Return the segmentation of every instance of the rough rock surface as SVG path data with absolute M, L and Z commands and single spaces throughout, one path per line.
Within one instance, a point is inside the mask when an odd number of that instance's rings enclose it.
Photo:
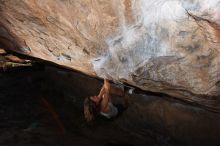
M 50 61 L 69 68 L 75 69 L 90 75 L 95 75 L 99 77 L 105 77 L 117 81 L 125 82 L 143 89 L 158 92 L 164 93 L 189 101 L 204 105 L 215 110 L 220 110 L 219 100 L 220 88 L 220 0 L 111 0 L 34 0 L 0 0 L 0 46 L 20 53 Z

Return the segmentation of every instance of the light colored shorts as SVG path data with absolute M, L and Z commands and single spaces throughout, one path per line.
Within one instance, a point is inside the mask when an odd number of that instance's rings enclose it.
M 112 119 L 110 118 L 117 116 L 118 112 L 118 109 L 110 102 L 109 104 L 108 102 L 110 109 L 110 111 L 108 113 L 100 112 L 100 114 L 108 119 Z

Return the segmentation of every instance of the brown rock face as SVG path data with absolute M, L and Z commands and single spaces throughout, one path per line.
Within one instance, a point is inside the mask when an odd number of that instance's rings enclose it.
M 0 47 L 6 48 L 20 53 L 39 58 L 56 63 L 63 66 L 78 70 L 87 74 L 110 79 L 120 82 L 126 82 L 130 84 L 141 88 L 147 90 L 164 93 L 192 102 L 204 105 L 215 110 L 220 110 L 219 100 L 220 88 L 220 0 L 176 0 L 172 1 L 162 0 L 110 0 L 106 1 L 102 0 L 29 0 L 1 0 L 0 7 Z

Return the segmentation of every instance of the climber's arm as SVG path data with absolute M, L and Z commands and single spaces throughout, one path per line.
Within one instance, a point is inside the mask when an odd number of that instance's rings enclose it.
M 101 109 L 102 112 L 107 112 L 111 109 L 109 109 L 110 95 L 110 85 L 109 81 L 105 79 L 103 87 L 105 88 L 103 89 L 104 88 L 100 89 L 103 90 L 102 93 Z
M 104 85 L 103 85 L 99 93 L 98 97 L 100 97 L 101 98 L 104 94 L 105 90 Z

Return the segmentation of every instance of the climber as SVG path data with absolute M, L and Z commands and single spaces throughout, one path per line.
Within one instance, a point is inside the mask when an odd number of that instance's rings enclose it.
M 120 96 L 124 96 L 125 95 L 124 91 L 120 90 L 118 90 L 115 88 L 111 87 L 111 86 L 108 80 L 107 81 L 105 78 L 103 87 L 102 87 L 98 96 L 91 96 L 86 98 L 84 102 L 84 113 L 87 123 L 91 123 L 94 119 L 97 114 L 101 114 L 100 115 L 105 117 L 105 118 L 109 119 L 113 118 L 117 116 L 119 112 L 123 111 L 127 105 L 126 99 L 125 103 L 123 107 L 122 104 L 120 104 L 121 106 L 116 107 L 116 106 L 112 104 L 110 95 L 112 94 Z

